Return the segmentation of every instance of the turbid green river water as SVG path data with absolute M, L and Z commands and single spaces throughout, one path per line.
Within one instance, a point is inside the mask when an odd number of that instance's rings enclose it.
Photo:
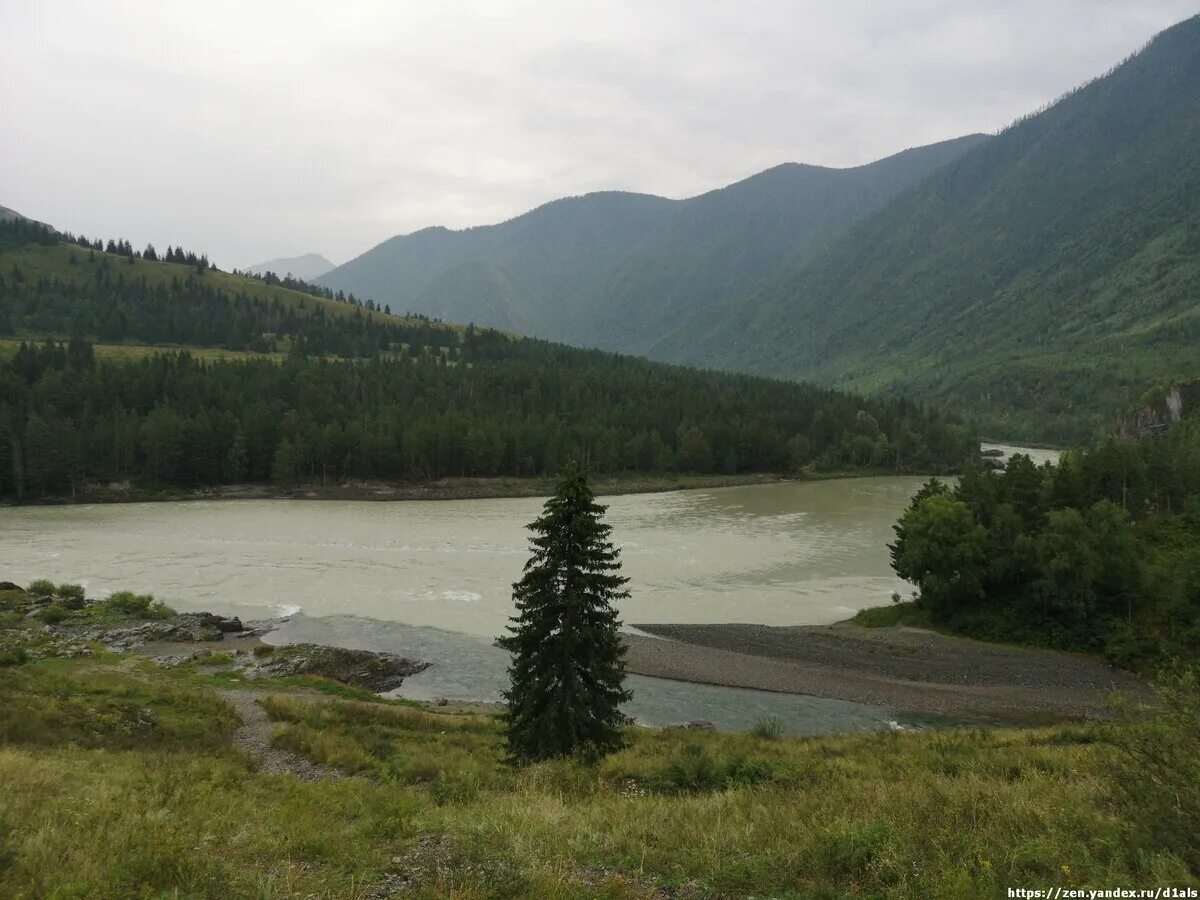
M 505 655 L 491 645 L 512 612 L 510 591 L 528 555 L 526 526 L 542 506 L 538 499 L 378 502 L 300 501 L 228 501 L 0 508 L 0 578 L 20 582 L 39 577 L 83 583 L 94 596 L 121 589 L 150 592 L 181 610 L 205 610 L 247 618 L 290 617 L 271 641 L 311 640 L 399 653 L 434 663 L 430 670 L 409 680 L 401 692 L 414 697 L 495 700 L 503 683 Z M 881 477 L 622 496 L 605 499 L 632 596 L 620 609 L 625 622 L 750 622 L 776 625 L 833 623 L 906 589 L 890 570 L 887 549 L 893 523 L 923 479 L 911 477 Z M 885 726 L 898 717 L 886 710 L 835 701 L 634 678 L 635 699 L 629 712 L 650 725 L 705 718 L 725 727 L 747 727 L 763 714 L 778 714 L 795 733 Z

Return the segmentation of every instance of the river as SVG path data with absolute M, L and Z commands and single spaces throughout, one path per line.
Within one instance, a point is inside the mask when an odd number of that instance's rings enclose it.
M 290 617 L 272 641 L 310 640 L 394 652 L 435 663 L 429 671 L 409 680 L 401 692 L 419 698 L 496 700 L 504 678 L 504 654 L 490 643 L 505 627 L 512 612 L 510 591 L 528 555 L 526 524 L 537 516 L 542 501 L 534 499 L 399 502 L 251 500 L 7 508 L 0 511 L 0 577 L 20 582 L 40 577 L 83 583 L 91 596 L 122 589 L 153 593 L 179 610 L 206 610 L 245 618 Z M 892 592 L 907 590 L 890 570 L 887 548 L 894 522 L 923 479 L 912 477 L 876 477 L 604 497 L 631 594 L 620 610 L 626 625 L 657 622 L 698 623 L 826 624 L 847 618 L 860 608 L 886 603 Z M 747 727 L 763 714 L 776 714 L 796 733 L 885 726 L 899 717 L 886 710 L 835 701 L 634 678 L 635 699 L 629 711 L 648 725 L 705 718 L 725 727 Z

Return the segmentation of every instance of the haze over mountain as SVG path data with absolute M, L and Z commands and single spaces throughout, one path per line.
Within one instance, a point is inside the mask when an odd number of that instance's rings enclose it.
M 323 256 L 316 253 L 307 253 L 299 256 L 274 259 L 247 267 L 244 271 L 256 275 L 263 275 L 269 272 L 282 277 L 289 275 L 302 280 L 311 281 L 335 268 L 334 264 Z
M 786 263 L 814 253 L 847 228 L 937 168 L 988 140 L 975 135 L 903 152 L 871 164 L 844 170 L 787 163 L 718 190 L 685 200 L 618 192 L 603 192 L 558 200 L 502 224 L 455 231 L 435 227 L 389 240 L 318 279 L 321 284 L 409 310 L 453 321 L 471 321 L 527 334 L 629 352 L 645 352 L 683 317 L 707 304 L 739 294 L 777 272 Z
M 1070 438 L 1111 422 L 1113 412 L 1158 382 L 1200 375 L 1200 114 L 1200 16 L 1162 32 L 1147 48 L 1104 76 L 966 152 L 858 223 L 836 242 L 745 297 L 731 294 L 679 325 L 650 350 L 655 357 L 814 380 L 877 393 L 903 393 L 985 415 L 996 431 L 1010 437 Z

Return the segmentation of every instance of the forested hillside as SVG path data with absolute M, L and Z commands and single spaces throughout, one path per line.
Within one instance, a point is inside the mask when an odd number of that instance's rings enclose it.
M 713 305 L 658 344 L 652 354 L 661 358 L 811 379 L 883 395 L 905 393 L 981 416 L 994 435 L 1062 441 L 1091 436 L 1153 385 L 1200 374 L 1200 60 L 1200 16 L 1162 33 L 1145 50 L 1106 75 L 973 148 L 859 223 L 827 250 L 762 290 Z
M 391 239 L 320 278 L 322 284 L 450 321 L 472 321 L 527 334 L 626 352 L 642 353 L 683 316 L 719 298 L 737 295 L 800 257 L 811 253 L 931 171 L 987 139 L 978 135 L 907 151 L 869 165 L 841 170 L 793 164 L 779 166 L 724 188 L 679 202 L 649 195 L 607 192 L 555 201 L 502 224 L 456 231 L 436 227 Z
M 124 242 L 108 241 L 108 251 L 61 236 L 46 226 L 24 220 L 0 223 L 0 337 L 76 335 L 108 343 L 188 345 L 263 352 L 299 351 L 355 357 L 382 351 L 457 344 L 453 329 L 421 319 L 395 317 L 367 302 L 320 289 L 313 295 L 302 282 L 239 277 L 210 268 L 205 257 L 169 247 L 161 260 L 152 247 L 136 252 Z
M 538 475 L 555 472 L 568 456 L 584 457 L 597 472 L 778 472 L 812 467 L 939 471 L 956 468 L 978 445 L 963 423 L 906 402 L 876 402 L 807 385 L 689 369 L 482 330 L 389 316 L 372 302 L 331 299 L 211 269 L 202 257 L 172 249 L 163 263 L 151 247 L 137 255 L 121 240 L 108 252 L 28 223 L 0 226 L 0 337 L 0 496 L 37 497 L 70 495 L 86 483 L 120 481 L 152 486 L 191 486 L 249 482 L 320 483 L 351 478 L 423 481 L 447 476 Z M 154 351 L 154 345 L 197 348 L 190 352 Z M 211 358 L 214 347 L 234 358 Z

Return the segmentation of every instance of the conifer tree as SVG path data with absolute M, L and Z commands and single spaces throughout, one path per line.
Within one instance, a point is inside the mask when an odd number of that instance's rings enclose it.
M 568 462 L 554 496 L 545 503 L 543 514 L 530 525 L 532 555 L 519 582 L 514 584 L 514 599 L 518 613 L 501 645 L 514 654 L 509 670 L 512 685 L 507 692 L 506 735 L 510 757 L 515 761 L 532 761 L 575 754 L 594 759 L 620 747 L 620 728 L 628 721 L 618 708 L 632 696 L 624 687 L 624 650 L 617 632 L 620 625 L 613 603 L 629 595 L 624 589 L 627 579 L 619 575 L 619 553 L 608 539 L 612 528 L 601 520 L 605 507 L 596 504 L 583 469 L 573 461 Z

